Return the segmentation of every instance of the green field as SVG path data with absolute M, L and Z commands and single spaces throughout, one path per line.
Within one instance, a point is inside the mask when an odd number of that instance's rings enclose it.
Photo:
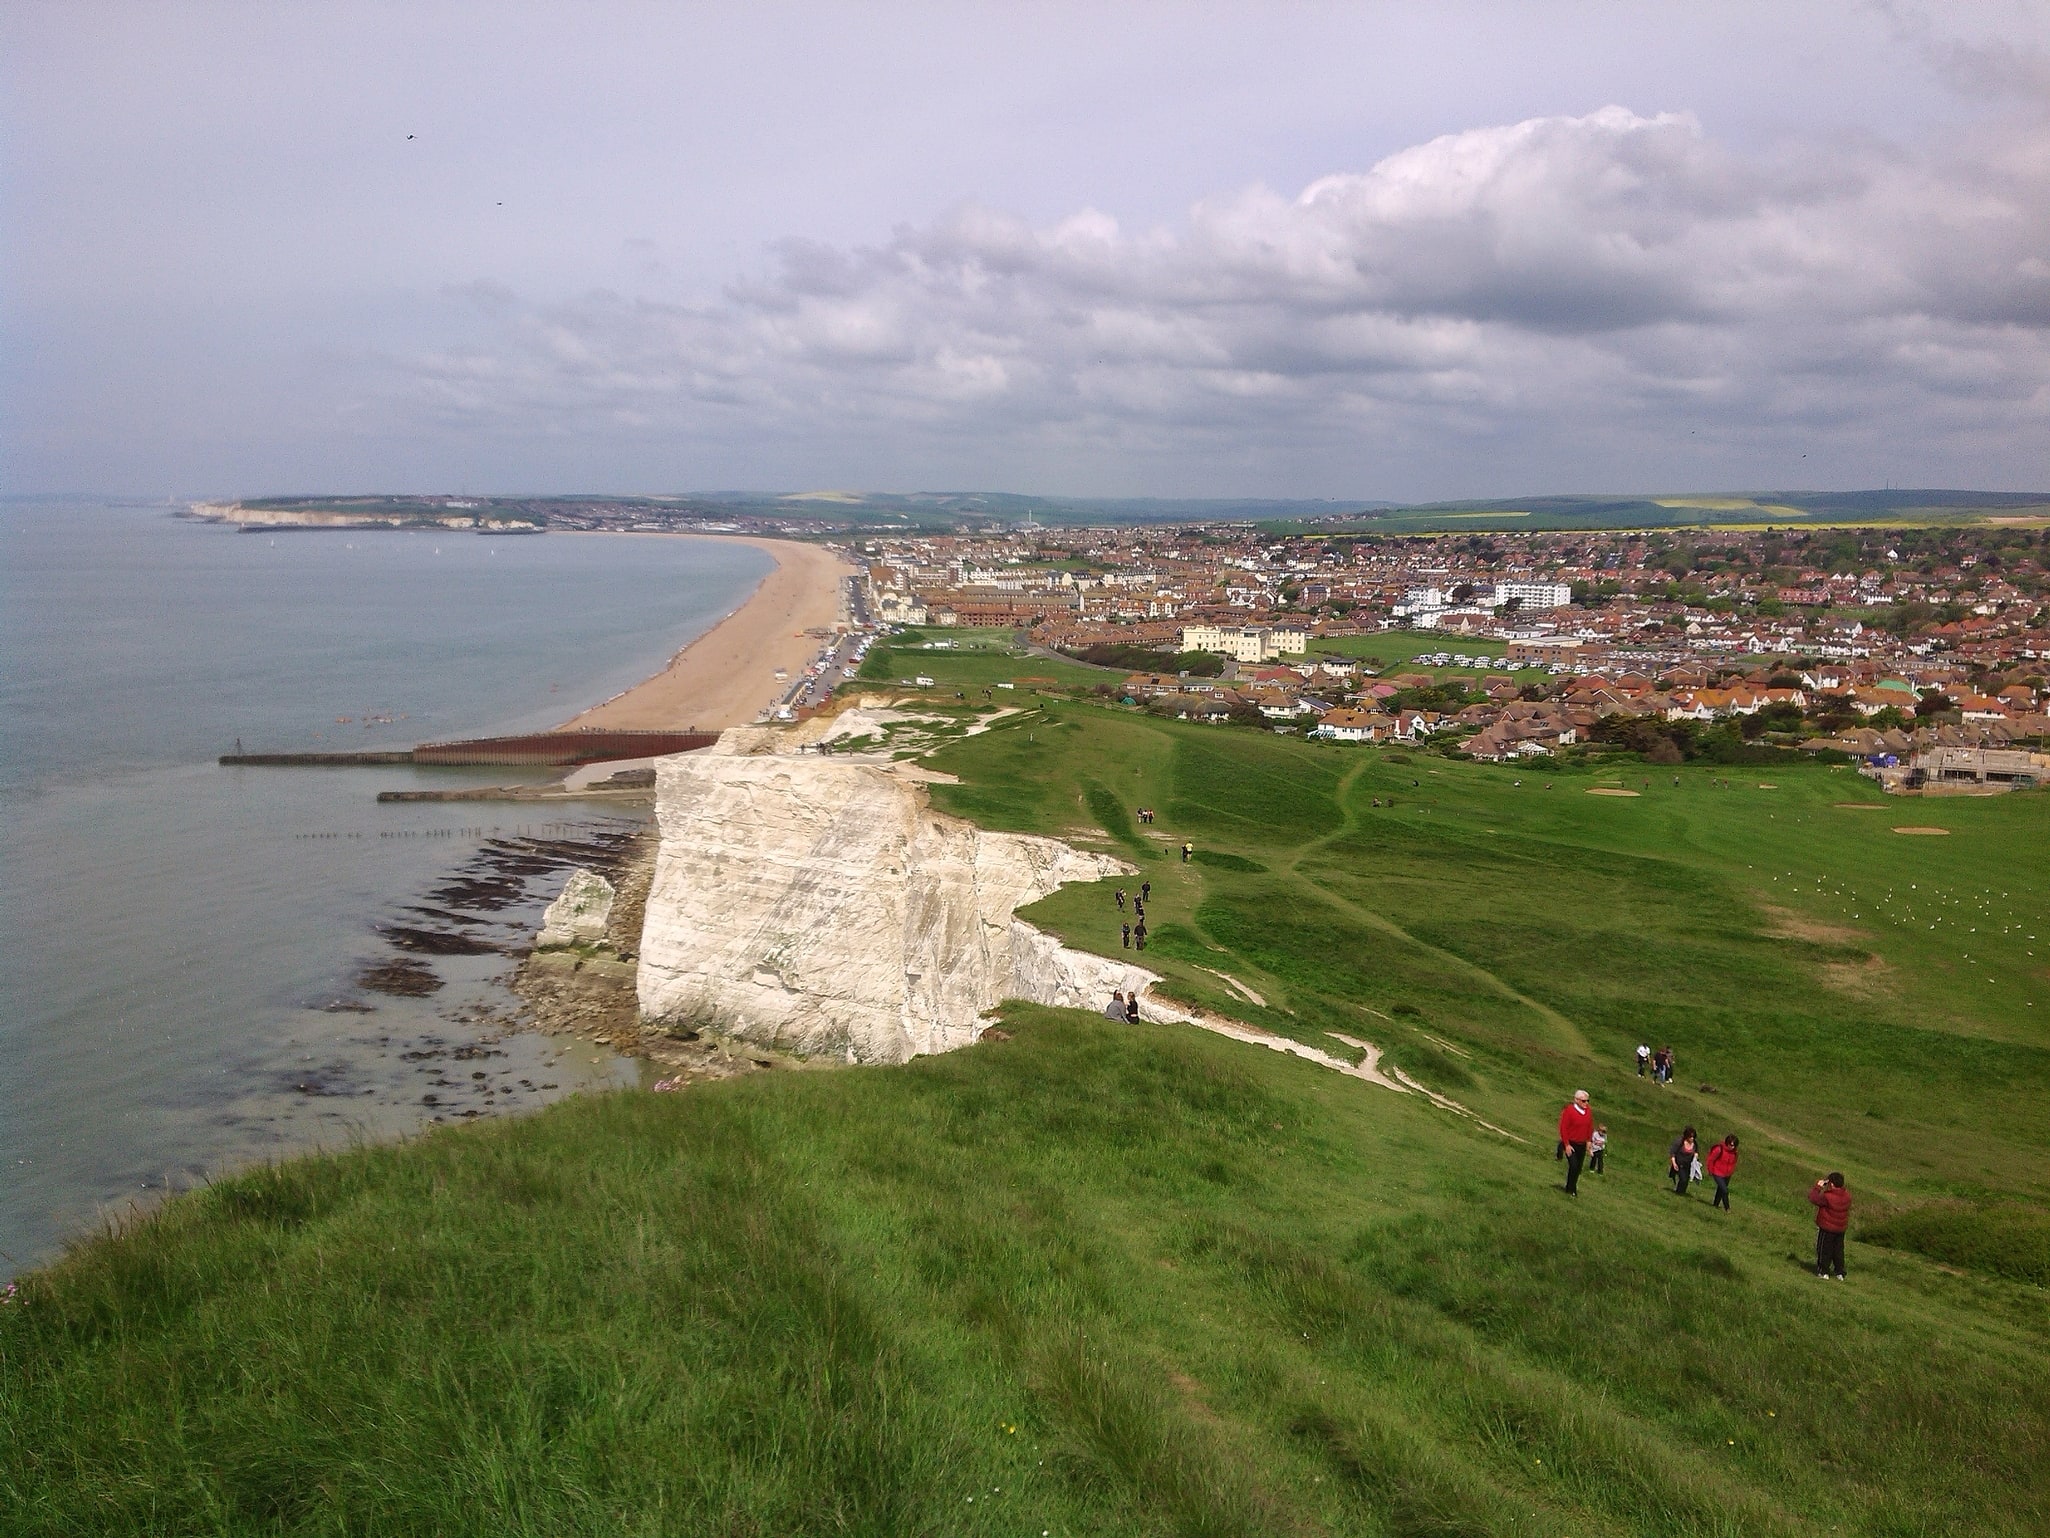
M 1504 658 L 1507 644 L 1496 639 L 1455 637 L 1441 632 L 1389 631 L 1372 635 L 1314 638 L 1309 645 L 1309 656 L 1327 655 L 1366 660 L 1383 671 L 1408 665 L 1416 656 L 1442 652 L 1473 657 Z M 1429 670 L 1468 674 L 1472 669 L 1446 668 Z
M 1385 535 L 1523 533 L 1551 530 L 1598 530 L 1703 528 L 1821 528 L 1962 526 L 1982 523 L 1990 517 L 2040 519 L 2050 514 L 2050 495 L 1928 489 L 1828 493 L 1680 494 L 1649 496 L 1549 496 L 1376 508 L 1351 515 L 1307 517 L 1296 510 L 1277 514 L 1264 525 L 1278 533 L 1364 533 Z
M 2050 1530 L 2050 927 L 2050 797 L 1885 801 L 1847 769 L 1537 773 L 1163 721 L 1018 689 L 1023 712 L 935 753 L 935 803 L 981 822 L 1123 851 L 1154 885 L 1149 952 L 1167 993 L 1342 1054 L 1332 1031 L 1363 1039 L 1481 1120 L 1201 1031 L 1015 1006 L 1008 1039 L 897 1069 L 771 1074 L 666 1096 L 623 1093 L 222 1183 L 33 1277 L 0 1315 L 0 1530 L 11 1532 L 1141 1534 L 2035 1534 Z M 1663 1188 L 1665 1145 L 1682 1122 L 1745 1140 L 1730 1215 Z M 1610 1167 L 1569 1203 L 1551 1153 L 1558 1104 L 1581 1085 L 1611 1131 Z M 1857 1195 L 1848 1283 L 1814 1280 L 1805 1186 L 1834 1167 Z M 1124 955 L 1104 888 L 1071 886 L 1027 913 L 1074 944 Z M 1628 1066 L 1639 1040 L 1676 1049 L 1679 1082 L 1657 1088 Z
M 878 640 L 868 653 L 856 684 L 847 687 L 856 692 L 882 685 L 900 685 L 920 676 L 933 678 L 935 694 L 949 694 L 958 690 L 977 694 L 1005 681 L 1027 689 L 1084 690 L 1121 681 L 1124 674 L 1060 658 L 1030 655 L 1015 644 L 1015 633 L 1007 630 L 935 627 L 904 630 Z M 952 642 L 951 646 L 932 648 L 933 642 Z

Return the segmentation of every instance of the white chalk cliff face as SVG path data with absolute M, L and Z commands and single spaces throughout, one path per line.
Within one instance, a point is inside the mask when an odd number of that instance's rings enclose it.
M 968 1044 L 981 1030 L 980 1014 L 1007 997 L 1100 1010 L 1114 989 L 1145 988 L 1158 978 L 1142 969 L 1069 949 L 1011 914 L 1068 882 L 1117 876 L 1131 867 L 1047 838 L 990 832 L 933 810 L 916 780 L 873 761 L 772 753 L 745 756 L 679 755 L 657 761 L 658 858 L 641 943 L 638 989 L 642 1014 L 652 1020 L 700 1025 L 786 1051 L 889 1063 Z

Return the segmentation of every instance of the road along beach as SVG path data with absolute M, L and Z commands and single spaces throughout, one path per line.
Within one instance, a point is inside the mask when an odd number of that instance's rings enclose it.
M 795 541 L 715 535 L 649 534 L 626 537 L 669 539 L 725 539 L 752 546 L 770 556 L 777 564 L 738 608 L 675 655 L 661 672 L 565 722 L 562 729 L 672 730 L 693 727 L 712 729 L 752 723 L 786 690 L 778 671 L 794 680 L 822 649 L 822 636 L 843 616 L 845 581 L 856 570 L 832 550 Z M 592 534 L 567 537 L 616 539 L 621 536 Z

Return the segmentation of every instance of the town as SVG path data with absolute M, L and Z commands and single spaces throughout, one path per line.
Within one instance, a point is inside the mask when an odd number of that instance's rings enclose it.
M 1427 537 L 1279 533 L 1251 523 L 860 538 L 868 612 L 883 626 L 1012 630 L 1047 651 L 1124 671 L 1099 691 L 1163 715 L 1260 725 L 1348 742 L 1432 740 L 1484 760 L 1534 757 L 1593 742 L 1635 750 L 1656 764 L 1700 756 L 1740 763 L 1792 746 L 1854 758 L 1890 789 L 2000 788 L 2050 779 L 2050 539 L 2041 527 L 1985 524 L 1912 527 L 1496 533 Z

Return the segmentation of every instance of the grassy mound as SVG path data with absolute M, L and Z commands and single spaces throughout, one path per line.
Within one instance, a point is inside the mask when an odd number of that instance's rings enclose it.
M 2050 1288 L 2050 1210 L 2008 1201 L 1973 1203 L 1946 1201 L 1926 1204 L 1887 1214 L 1864 1228 L 1861 1235 L 1866 1241 L 1926 1255 L 1941 1262 Z
M 1820 1286 L 1785 1259 L 1792 1223 L 1748 1207 L 1735 1222 L 1614 1175 L 1574 1205 L 1544 1187 L 1549 1155 L 1302 1063 L 1176 1028 L 1138 1028 L 1021 1007 L 1013 1040 L 898 1070 L 767 1077 L 669 1096 L 623 1094 L 568 1103 L 537 1117 L 246 1175 L 38 1276 L 1 1326 L 7 1435 L 0 1521 L 7 1531 L 1198 1533 L 2040 1531 L 2050 1512 L 2036 1471 L 2050 1438 L 2040 1337 L 1992 1319 L 1939 1318 L 1909 1285 Z

